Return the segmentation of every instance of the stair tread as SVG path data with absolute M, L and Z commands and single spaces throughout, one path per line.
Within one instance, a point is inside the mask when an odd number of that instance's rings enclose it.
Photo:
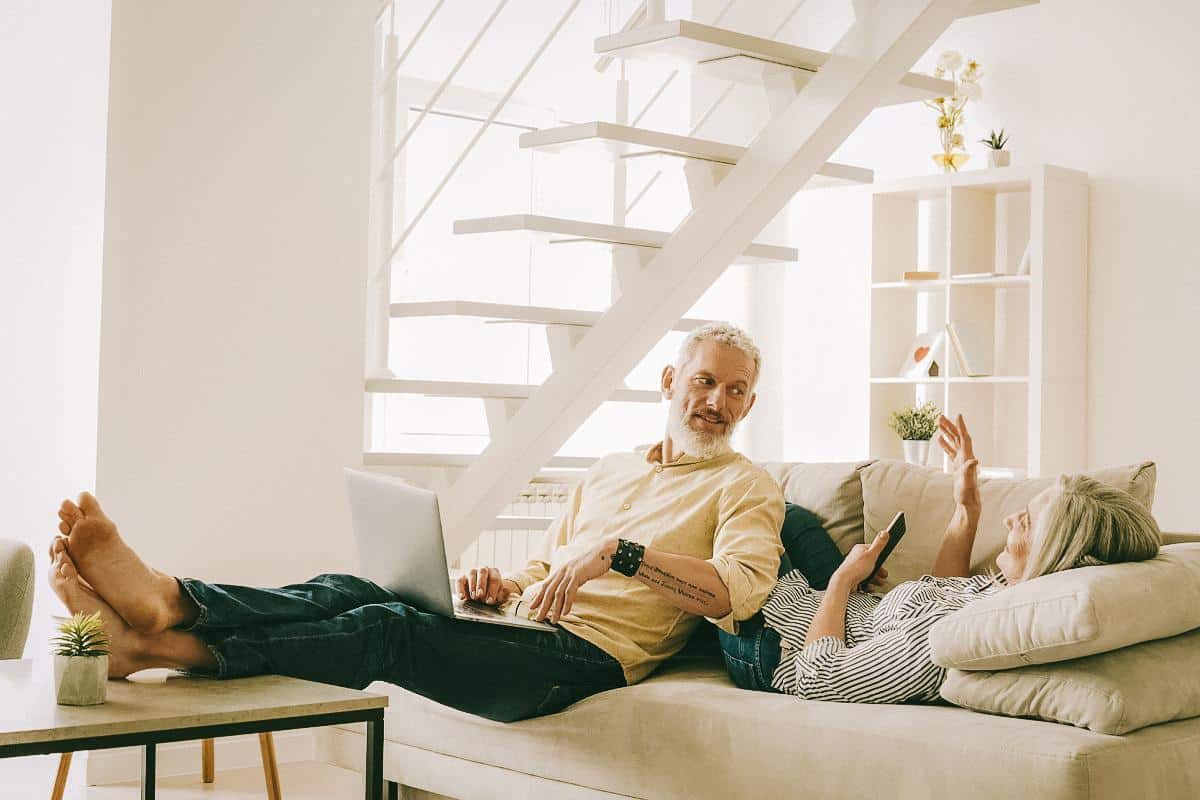
M 419 466 L 464 467 L 468 466 L 478 459 L 478 454 L 458 453 L 433 453 L 369 451 L 364 454 L 364 466 Z M 572 456 L 554 456 L 543 467 L 547 469 L 586 469 L 598 460 L 596 457 Z
M 599 146 L 613 156 L 659 152 L 727 164 L 734 164 L 743 156 L 747 148 L 731 144 L 602 121 L 591 121 L 526 132 L 519 137 L 519 147 L 552 152 L 559 152 L 583 146 Z M 873 183 L 873 170 L 832 162 L 827 162 L 816 173 L 826 181 L 812 181 L 822 184 L 829 180 L 839 183 Z
M 675 65 L 698 66 L 719 77 L 746 83 L 757 83 L 762 75 L 761 69 L 788 69 L 814 73 L 830 59 L 830 53 L 678 18 L 600 37 L 595 40 L 594 49 L 597 54 L 627 58 L 669 62 Z M 953 94 L 953 82 L 909 71 L 894 91 L 882 100 L 883 104 L 903 103 Z
M 469 234 L 523 231 L 621 245 L 644 247 L 662 247 L 671 236 L 671 232 L 620 226 L 532 214 L 513 214 L 507 215 L 455 220 L 454 234 Z M 798 249 L 784 246 L 752 243 L 744 252 L 738 263 L 744 263 L 748 260 L 795 262 L 798 257 Z
M 447 397 L 490 398 L 528 398 L 540 387 L 535 384 L 517 384 L 428 380 L 416 380 L 393 378 L 366 378 L 366 391 L 379 393 L 418 394 Z M 661 393 L 657 390 L 648 390 L 621 388 L 613 391 L 609 398 L 612 401 L 657 403 L 661 401 Z
M 391 303 L 390 316 L 394 318 L 407 317 L 458 316 L 537 324 L 589 326 L 593 325 L 603 316 L 604 312 L 530 305 L 510 304 L 457 300 L 442 300 L 438 301 L 414 301 Z M 712 321 L 696 318 L 681 318 L 673 329 L 679 331 L 690 331 Z

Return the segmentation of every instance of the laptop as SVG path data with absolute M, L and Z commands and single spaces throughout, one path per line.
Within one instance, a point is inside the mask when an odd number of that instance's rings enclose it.
M 518 613 L 523 609 L 519 601 L 500 608 L 473 601 L 461 601 L 452 586 L 448 569 L 441 521 L 436 494 L 391 477 L 345 468 L 345 472 L 360 566 L 359 575 L 394 593 L 403 601 L 421 610 L 462 620 L 515 627 L 554 630 L 556 626 L 543 622 L 536 622 Z

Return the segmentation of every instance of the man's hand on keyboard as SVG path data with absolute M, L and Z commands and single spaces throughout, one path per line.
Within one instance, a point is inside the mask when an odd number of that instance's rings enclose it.
M 493 606 L 503 605 L 513 593 L 518 593 L 518 588 L 514 581 L 504 579 L 498 569 L 489 567 L 480 567 L 471 569 L 459 576 L 456 583 L 459 597 L 464 601 L 471 600 Z

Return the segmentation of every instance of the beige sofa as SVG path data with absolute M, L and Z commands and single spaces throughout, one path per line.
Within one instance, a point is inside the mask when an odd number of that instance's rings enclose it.
M 859 798 L 877 796 L 908 798 L 1160 798 L 1200 798 L 1200 717 L 1155 725 L 1117 737 L 1063 724 L 990 715 L 945 705 L 861 705 L 803 701 L 792 697 L 740 690 L 730 682 L 717 653 L 688 649 L 641 684 L 592 696 L 556 715 L 505 725 L 455 711 L 384 683 L 370 687 L 392 698 L 386 719 L 385 777 L 401 785 L 403 797 L 504 798 Z M 766 465 L 784 488 L 787 499 L 818 511 L 843 550 L 862 538 L 863 499 L 859 465 Z M 361 769 L 365 739 L 361 726 L 341 726 L 318 731 L 317 758 L 350 769 Z M 1168 541 L 1200 541 L 1200 535 L 1175 534 Z M 503 675 L 484 675 L 485 680 L 504 681 Z

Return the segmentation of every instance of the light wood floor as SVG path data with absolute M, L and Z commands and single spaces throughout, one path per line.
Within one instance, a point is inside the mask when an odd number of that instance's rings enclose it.
M 359 773 L 315 762 L 280 763 L 280 779 L 284 800 L 340 800 L 344 798 L 357 800 L 363 796 L 362 777 Z M 213 784 L 202 784 L 198 775 L 163 777 L 156 783 L 157 797 L 166 800 L 262 800 L 266 798 L 264 777 L 261 767 L 219 771 Z M 0 796 L 6 799 L 36 800 L 49 798 L 58 761 L 57 755 L 12 759 L 0 759 Z M 87 787 L 83 785 L 84 769 L 72 770 L 64 800 L 136 800 L 139 796 L 138 786 L 132 783 L 105 787 Z

